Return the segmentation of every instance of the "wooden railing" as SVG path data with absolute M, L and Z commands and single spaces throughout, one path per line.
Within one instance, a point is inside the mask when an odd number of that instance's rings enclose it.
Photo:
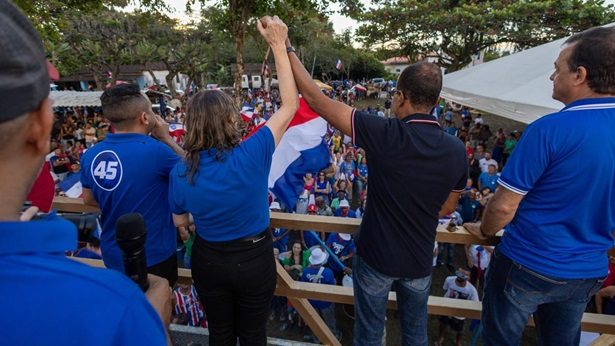
M 308 301 L 308 299 L 313 299 L 345 304 L 353 304 L 353 288 L 294 281 L 278 262 L 277 269 L 277 278 L 276 295 L 287 297 L 320 341 L 327 345 L 341 345 Z M 270 223 L 272 227 L 279 227 L 296 230 L 311 230 L 344 233 L 355 233 L 361 221 L 356 219 L 306 215 L 302 215 L 272 212 Z M 482 303 L 470 301 L 430 296 L 428 302 L 428 313 L 433 315 L 454 316 L 460 316 L 473 319 L 480 319 Z M 436 240 L 440 242 L 460 244 L 472 244 L 493 245 L 498 243 L 500 235 L 486 241 L 476 238 L 459 226 L 455 232 L 450 232 L 442 225 L 437 230 Z M 582 321 L 582 330 L 586 331 L 611 334 L 615 334 L 615 316 L 584 313 Z M 62 197 L 57 197 L 54 201 L 54 209 L 66 212 L 88 212 L 97 211 L 99 209 L 84 205 L 81 200 Z M 179 282 L 191 283 L 191 271 L 183 268 L 178 268 Z M 396 292 L 390 292 L 387 306 L 392 309 L 396 309 Z M 80 261 L 96 267 L 104 267 L 102 261 L 74 258 Z M 534 324 L 530 319 L 529 325 Z

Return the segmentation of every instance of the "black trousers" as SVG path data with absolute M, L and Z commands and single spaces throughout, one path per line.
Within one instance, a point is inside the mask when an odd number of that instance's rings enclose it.
M 174 252 L 169 258 L 155 265 L 148 267 L 147 271 L 150 274 L 156 275 L 168 279 L 170 287 L 174 287 L 175 283 L 177 282 L 178 276 L 178 267 L 177 256 Z
M 240 345 L 266 345 L 267 340 L 266 329 L 270 306 L 276 283 L 276 267 L 273 252 L 273 245 L 270 233 L 266 232 L 265 238 L 256 242 L 251 241 L 209 242 L 197 236 L 192 251 L 192 274 L 196 290 L 207 312 L 207 320 L 210 333 L 209 344 L 215 346 L 221 345 L 236 346 L 238 337 Z

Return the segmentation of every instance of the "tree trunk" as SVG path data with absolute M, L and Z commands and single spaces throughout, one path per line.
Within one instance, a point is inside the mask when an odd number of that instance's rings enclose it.
M 236 70 L 234 78 L 235 82 L 235 101 L 238 107 L 241 107 L 242 76 L 244 73 L 244 66 L 242 50 L 244 42 L 244 31 L 240 29 L 235 34 L 236 61 Z
M 174 78 L 176 77 L 177 73 L 178 72 L 172 72 L 170 71 L 165 78 L 167 85 L 171 94 L 172 99 L 178 98 L 177 97 L 177 93 L 174 84 Z
M 161 86 L 158 79 L 156 77 L 153 71 L 149 66 L 149 63 L 146 63 L 146 67 L 147 71 L 150 75 L 151 76 L 154 83 L 157 87 L 159 92 L 161 90 Z
M 100 79 L 100 78 L 96 72 L 93 72 L 93 76 L 96 86 L 96 90 L 101 91 L 103 90 L 103 85 Z

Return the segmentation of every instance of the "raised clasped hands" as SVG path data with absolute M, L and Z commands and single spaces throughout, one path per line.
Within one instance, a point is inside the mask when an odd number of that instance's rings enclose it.
M 275 47 L 284 46 L 288 36 L 288 29 L 285 23 L 276 16 L 271 17 L 269 16 L 264 16 L 257 21 L 257 27 L 259 31 L 271 47 Z

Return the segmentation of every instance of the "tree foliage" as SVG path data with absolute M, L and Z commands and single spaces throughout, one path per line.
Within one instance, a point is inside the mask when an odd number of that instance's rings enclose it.
M 416 60 L 422 57 L 435 57 L 440 65 L 451 70 L 457 70 L 468 64 L 474 55 L 485 49 L 504 43 L 512 43 L 518 48 L 532 47 L 591 27 L 615 21 L 615 13 L 612 5 L 607 5 L 601 0 L 545 0 L 523 1 L 499 0 L 484 1 L 468 0 L 386 0 L 377 2 L 378 8 L 362 13 L 355 13 L 355 17 L 365 22 L 358 30 L 358 34 L 366 46 L 376 46 L 392 54 L 402 54 Z

